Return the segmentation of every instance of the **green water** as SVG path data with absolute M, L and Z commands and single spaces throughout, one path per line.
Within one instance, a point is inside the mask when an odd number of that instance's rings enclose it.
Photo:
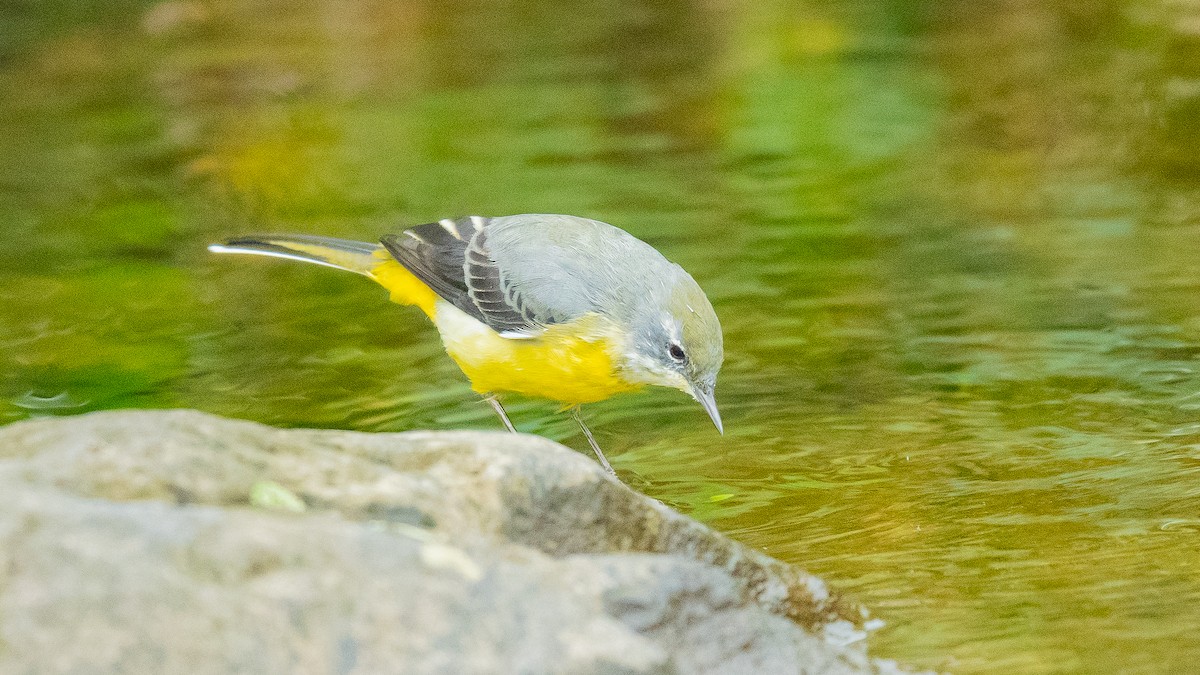
M 727 360 L 717 391 L 728 432 L 718 437 L 698 406 L 673 391 L 651 391 L 592 406 L 587 412 L 612 461 L 633 485 L 747 542 L 826 577 L 888 621 L 871 640 L 875 654 L 958 672 L 1187 672 L 1200 657 L 1200 154 L 1200 25 L 1174 3 L 1054 0 L 1025 2 L 636 2 L 181 2 L 18 0 L 0 5 L 0 422 L 126 407 L 188 407 L 280 425 L 385 431 L 500 427 L 445 356 L 426 321 L 363 279 L 322 268 L 205 254 L 204 244 L 243 231 L 295 231 L 368 239 L 390 229 L 466 213 L 565 212 L 608 220 L 648 241 L 691 271 L 712 298 L 725 328 Z M 509 406 L 519 428 L 585 448 L 569 418 L 534 400 Z

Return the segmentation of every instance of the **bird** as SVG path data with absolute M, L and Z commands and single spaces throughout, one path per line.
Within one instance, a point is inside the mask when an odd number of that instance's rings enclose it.
M 582 417 L 581 406 L 652 385 L 680 390 L 698 401 L 720 433 L 724 431 L 714 392 L 724 356 L 722 330 L 713 306 L 694 278 L 647 243 L 610 224 L 574 215 L 525 214 L 496 217 L 472 216 L 442 219 L 381 236 L 376 243 L 302 234 L 242 235 L 208 247 L 214 253 L 272 256 L 332 267 L 366 276 L 387 290 L 393 303 L 418 307 L 438 330 L 445 350 L 470 381 L 471 387 L 489 403 L 508 432 L 516 431 L 500 400 L 512 393 L 554 401 L 569 409 L 600 464 L 611 474 L 617 475 Z

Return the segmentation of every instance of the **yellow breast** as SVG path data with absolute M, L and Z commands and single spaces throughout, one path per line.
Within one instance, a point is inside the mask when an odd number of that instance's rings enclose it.
M 591 315 L 572 322 L 550 326 L 540 337 L 529 339 L 506 339 L 444 300 L 438 301 L 435 321 L 446 349 L 470 380 L 474 390 L 483 394 L 511 392 L 554 400 L 569 405 L 588 403 L 606 399 L 616 394 L 637 389 L 639 385 L 621 379 L 616 370 L 613 354 L 620 342 L 612 326 L 598 316 Z
M 540 337 L 529 339 L 505 338 L 443 299 L 385 252 L 376 254 L 380 261 L 368 274 L 389 291 L 395 303 L 418 306 L 437 326 L 447 351 L 468 377 L 474 390 L 483 394 L 511 392 L 553 400 L 569 405 L 588 403 L 606 399 L 616 394 L 637 389 L 640 385 L 625 381 L 618 376 L 613 355 L 620 344 L 619 336 L 611 324 L 594 315 L 572 322 L 551 326 Z

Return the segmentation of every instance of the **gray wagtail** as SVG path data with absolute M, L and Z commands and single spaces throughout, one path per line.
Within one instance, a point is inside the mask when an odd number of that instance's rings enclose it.
M 529 214 L 490 218 L 473 216 L 420 225 L 372 243 L 303 235 L 242 236 L 208 248 L 213 252 L 267 255 L 320 264 L 368 276 L 389 291 L 392 302 L 419 307 L 436 326 L 446 350 L 468 378 L 473 389 L 487 399 L 510 431 L 515 430 L 497 397 L 508 392 L 554 400 L 570 408 L 600 462 L 611 474 L 612 468 L 579 413 L 579 406 L 652 384 L 681 390 L 699 401 L 720 432 L 723 428 L 713 392 L 723 357 L 722 331 L 713 307 L 694 279 L 648 244 L 609 224 L 573 216 Z

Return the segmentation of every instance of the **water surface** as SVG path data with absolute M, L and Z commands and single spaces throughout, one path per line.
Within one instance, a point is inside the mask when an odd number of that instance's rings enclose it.
M 826 577 L 888 621 L 871 640 L 876 654 L 956 672 L 1186 672 L 1200 655 L 1200 283 L 1196 142 L 1200 140 L 1200 40 L 1195 21 L 1154 2 L 705 2 L 609 0 L 561 3 L 253 1 L 147 3 L 41 0 L 0 5 L 0 422 L 123 407 L 189 407 L 278 425 L 388 431 L 422 428 L 499 428 L 488 406 L 474 397 L 423 318 L 360 278 L 317 267 L 206 255 L 204 244 L 245 231 L 291 231 L 370 239 L 389 230 L 454 215 L 559 211 L 603 219 L 631 231 L 689 269 L 707 291 L 724 323 L 727 359 L 717 391 L 728 431 L 717 437 L 699 407 L 676 392 L 650 391 L 591 406 L 587 412 L 612 462 L 637 488 L 772 554 Z M 569 417 L 538 401 L 515 401 L 509 408 L 519 428 L 585 448 Z

